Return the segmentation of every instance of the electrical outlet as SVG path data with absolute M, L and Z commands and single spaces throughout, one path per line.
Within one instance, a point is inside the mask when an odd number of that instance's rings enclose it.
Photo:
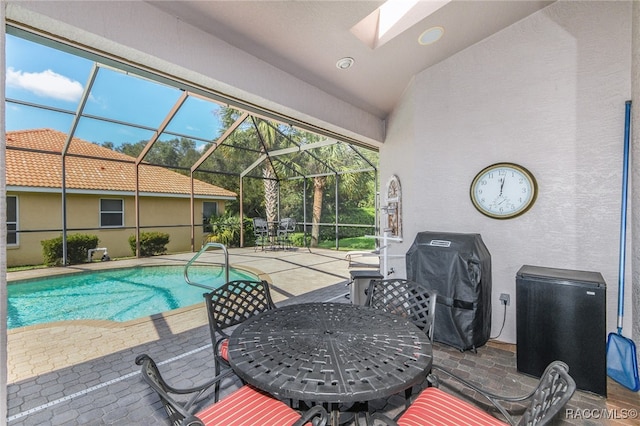
M 510 295 L 506 293 L 502 293 L 500 296 L 499 300 L 504 304 L 508 306 L 510 305 Z

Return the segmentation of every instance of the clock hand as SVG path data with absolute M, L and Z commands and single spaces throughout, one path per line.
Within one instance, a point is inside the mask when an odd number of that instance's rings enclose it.
M 500 191 L 500 196 L 501 196 L 503 192 L 503 188 L 505 180 L 504 176 L 501 180 Z

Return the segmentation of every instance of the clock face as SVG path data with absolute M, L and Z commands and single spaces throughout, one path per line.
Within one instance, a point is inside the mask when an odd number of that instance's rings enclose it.
M 474 205 L 479 211 L 487 216 L 498 219 L 506 219 L 518 216 L 526 212 L 533 204 L 537 195 L 537 184 L 532 174 L 524 167 L 511 163 L 498 163 L 487 167 L 478 173 L 471 184 L 470 193 L 471 199 Z

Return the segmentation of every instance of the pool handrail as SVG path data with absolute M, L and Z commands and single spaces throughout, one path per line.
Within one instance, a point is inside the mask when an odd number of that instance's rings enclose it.
M 225 282 L 229 282 L 229 256 L 227 248 L 224 244 L 219 243 L 215 242 L 211 242 L 204 244 L 198 253 L 196 253 L 190 261 L 185 265 L 184 272 L 184 278 L 187 284 L 191 285 L 196 286 L 210 290 L 215 290 L 217 287 L 208 286 L 204 284 L 192 282 L 189 278 L 188 273 L 188 269 L 199 256 L 212 247 L 216 247 L 222 249 L 225 257 Z

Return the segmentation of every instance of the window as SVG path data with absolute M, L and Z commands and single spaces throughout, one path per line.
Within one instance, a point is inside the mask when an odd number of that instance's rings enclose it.
M 100 199 L 100 227 L 120 227 L 124 226 L 124 203 L 122 199 Z
M 18 236 L 17 232 L 18 228 L 18 221 L 17 206 L 18 202 L 16 196 L 6 196 L 7 210 L 7 220 L 6 224 L 7 228 L 7 245 L 18 245 Z
M 209 219 L 213 216 L 217 216 L 218 206 L 217 202 L 203 202 L 203 232 L 211 232 L 212 228 Z

